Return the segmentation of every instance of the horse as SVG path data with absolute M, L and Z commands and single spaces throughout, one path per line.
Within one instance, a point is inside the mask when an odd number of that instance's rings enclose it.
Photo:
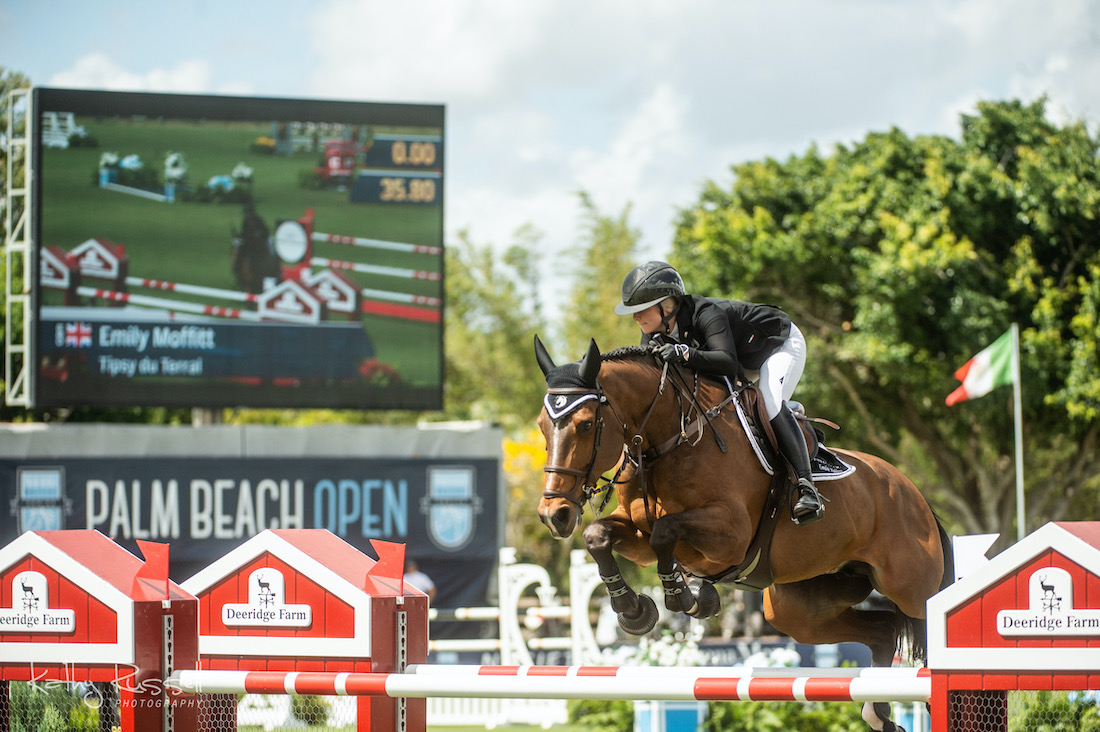
M 265 288 L 265 280 L 280 281 L 281 273 L 279 260 L 272 248 L 268 227 L 257 213 L 252 202 L 248 201 L 243 208 L 241 231 L 233 233 L 231 255 L 231 269 L 241 290 L 253 294 L 261 294 Z
M 863 643 L 871 650 L 872 666 L 891 666 L 900 653 L 916 664 L 925 661 L 927 599 L 955 579 L 949 537 L 923 495 L 899 469 L 877 457 L 857 451 L 830 449 L 852 471 L 845 477 L 817 484 L 827 503 L 824 519 L 801 527 L 788 520 L 773 521 L 774 533 L 760 556 L 747 556 L 764 516 L 772 482 L 734 405 L 729 385 L 659 361 L 647 347 L 627 346 L 602 355 L 593 339 L 582 361 L 557 366 L 536 335 L 535 354 L 548 386 L 538 424 L 546 442 L 545 484 L 538 506 L 539 517 L 555 539 L 568 539 L 581 524 L 584 505 L 613 487 L 618 503 L 608 515 L 590 522 L 582 532 L 586 547 L 596 564 L 622 628 L 631 634 L 646 634 L 656 625 L 656 604 L 624 582 L 615 554 L 643 567 L 655 563 L 667 609 L 701 618 L 716 614 L 720 604 L 713 582 L 738 582 L 750 574 L 748 568 L 770 565 L 769 584 L 762 588 L 765 618 L 779 631 L 805 644 Z M 896 731 L 886 703 L 867 704 L 862 716 L 876 730 Z M 860 607 L 874 589 L 890 601 L 887 609 Z M 790 484 L 781 468 L 773 471 Z

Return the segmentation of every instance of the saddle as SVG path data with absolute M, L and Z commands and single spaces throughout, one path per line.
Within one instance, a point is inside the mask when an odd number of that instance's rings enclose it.
M 779 466 L 778 472 L 783 473 L 785 468 L 776 444 L 776 439 L 763 408 L 763 399 L 757 386 L 750 385 L 743 389 L 735 403 L 739 419 L 764 470 L 770 475 L 775 475 Z M 788 402 L 789 406 L 796 417 L 806 442 L 811 465 L 812 476 L 815 482 L 837 480 L 851 474 L 856 469 L 841 460 L 824 445 L 824 432 L 815 425 L 823 424 L 839 430 L 838 425 L 826 419 L 808 417 L 803 406 L 797 402 Z
M 743 561 L 719 574 L 700 578 L 713 583 L 731 584 L 740 590 L 761 591 L 772 584 L 774 578 L 769 561 L 771 543 L 781 510 L 790 499 L 793 483 L 789 478 L 787 467 L 780 455 L 770 423 L 763 410 L 763 403 L 758 387 L 752 384 L 741 391 L 733 401 L 743 427 L 764 470 L 772 477 L 761 520 Z M 809 418 L 800 404 L 791 405 L 802 431 L 811 459 L 811 468 L 815 482 L 834 480 L 845 477 L 855 471 L 855 467 L 847 464 L 824 446 L 824 433 L 815 425 L 821 423 L 839 429 L 834 423 L 818 418 Z

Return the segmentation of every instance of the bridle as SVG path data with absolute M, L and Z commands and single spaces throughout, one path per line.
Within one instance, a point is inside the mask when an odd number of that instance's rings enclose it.
M 548 414 L 558 430 L 557 424 L 584 403 L 592 399 L 596 400 L 594 434 L 592 453 L 586 468 L 582 470 L 558 465 L 546 465 L 543 471 L 547 473 L 556 473 L 573 476 L 575 480 L 571 489 L 567 492 L 543 489 L 542 498 L 562 498 L 576 505 L 582 512 L 585 504 L 593 501 L 600 493 L 605 495 L 596 513 L 601 512 L 610 498 L 610 487 L 618 483 L 627 461 L 621 461 L 619 468 L 610 480 L 596 474 L 596 464 L 601 443 L 604 420 L 601 411 L 604 404 L 608 407 L 621 428 L 625 444 L 628 427 L 608 399 L 598 381 L 594 390 L 582 387 L 549 388 L 544 399 Z M 552 397 L 573 397 L 564 411 L 552 412 Z M 606 483 L 601 487 L 596 484 L 601 480 Z
M 593 503 L 598 496 L 604 495 L 598 507 L 593 505 L 594 512 L 599 516 L 610 499 L 612 486 L 630 481 L 620 479 L 629 464 L 642 472 L 644 460 L 654 460 L 681 444 L 689 441 L 688 433 L 697 430 L 699 435 L 695 442 L 702 436 L 702 416 L 689 426 L 684 423 L 681 403 L 681 431 L 660 445 L 642 452 L 643 431 L 665 388 L 670 366 L 666 363 L 663 367 L 658 389 L 633 437 L 628 439 L 629 428 L 605 394 L 597 379 L 595 388 L 577 387 L 548 388 L 544 401 L 545 408 L 556 429 L 559 422 L 589 400 L 596 399 L 593 449 L 586 468 L 582 470 L 558 465 L 545 465 L 544 472 L 574 476 L 574 484 L 568 492 L 544 489 L 542 495 L 544 499 L 562 498 L 574 504 L 582 513 L 585 503 Z M 596 467 L 604 423 L 601 411 L 604 404 L 608 407 L 622 431 L 623 445 L 623 456 L 615 473 L 610 479 L 596 474 Z M 686 395 L 693 405 L 697 403 L 693 392 Z M 677 398 L 682 399 L 679 386 L 676 390 Z M 563 405 L 561 409 L 554 408 L 558 401 Z M 604 485 L 598 486 L 599 481 L 604 481 Z M 677 371 L 682 381 L 684 376 Z

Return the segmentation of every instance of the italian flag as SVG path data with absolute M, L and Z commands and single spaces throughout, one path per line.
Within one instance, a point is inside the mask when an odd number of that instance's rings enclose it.
M 963 384 L 946 397 L 946 405 L 951 406 L 960 402 L 984 396 L 997 386 L 1013 384 L 1013 335 L 1011 329 L 986 348 L 982 350 L 956 371 L 953 376 Z

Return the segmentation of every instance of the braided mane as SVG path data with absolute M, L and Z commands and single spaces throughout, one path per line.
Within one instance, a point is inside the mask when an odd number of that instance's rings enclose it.
M 650 357 L 651 353 L 649 348 L 641 345 L 632 345 L 617 348 L 601 355 L 602 361 L 619 361 L 632 360 L 644 357 Z

